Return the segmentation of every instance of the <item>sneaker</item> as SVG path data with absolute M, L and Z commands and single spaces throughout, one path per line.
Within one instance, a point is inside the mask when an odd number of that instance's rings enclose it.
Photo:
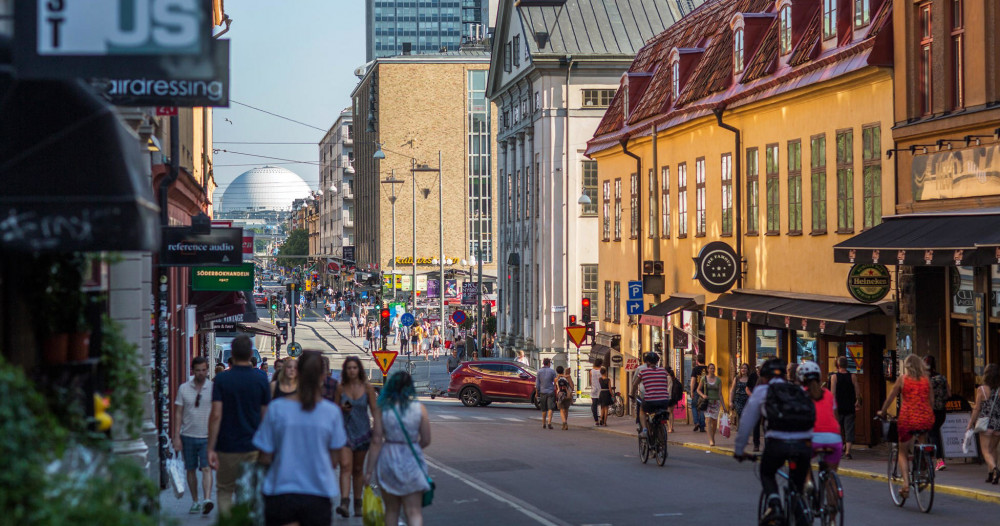
M 201 513 L 202 508 L 202 504 L 199 502 L 194 502 L 189 510 L 189 514 L 197 514 Z
M 946 469 L 946 467 L 945 463 L 943 459 L 939 459 L 939 460 L 936 466 L 936 470 L 938 471 L 942 471 Z
M 761 524 L 774 524 L 779 523 L 782 517 L 781 500 L 777 495 L 772 495 L 769 497 L 767 506 L 761 518 Z
M 203 501 L 202 506 L 202 511 L 201 511 L 203 515 L 207 515 L 212 511 L 214 507 L 214 503 L 210 499 L 208 500 Z

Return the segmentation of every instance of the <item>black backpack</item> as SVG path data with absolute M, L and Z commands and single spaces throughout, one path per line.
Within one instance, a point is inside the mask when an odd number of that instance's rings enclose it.
M 679 403 L 683 395 L 683 386 L 680 381 L 673 377 L 671 378 L 670 397 L 670 401 L 673 405 Z
M 792 432 L 807 431 L 813 429 L 815 421 L 815 405 L 804 390 L 800 386 L 787 382 L 769 384 L 765 405 L 765 411 L 767 422 L 767 428 L 771 430 Z

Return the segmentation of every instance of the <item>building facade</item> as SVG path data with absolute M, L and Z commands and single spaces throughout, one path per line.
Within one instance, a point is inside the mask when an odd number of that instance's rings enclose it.
M 500 288 L 498 338 L 506 350 L 525 350 L 536 359 L 569 351 L 565 330 L 570 313 L 579 313 L 583 296 L 598 305 L 597 243 L 598 227 L 597 163 L 584 157 L 584 151 L 617 88 L 621 75 L 628 67 L 641 44 L 675 22 L 701 2 L 669 1 L 659 10 L 651 0 L 572 2 L 563 6 L 538 6 L 506 0 L 500 1 L 487 96 L 497 105 L 500 124 L 497 138 L 499 202 L 499 241 Z M 612 18 L 608 12 L 626 12 L 622 18 Z M 581 195 L 586 195 L 591 204 L 580 204 Z M 622 22 L 623 18 L 637 21 L 635 26 Z M 598 34 L 587 28 L 609 28 Z M 559 354 L 558 361 L 570 360 L 566 354 Z
M 345 108 L 319 144 L 321 165 L 320 184 L 319 253 L 343 258 L 343 246 L 354 246 L 354 218 L 355 214 L 353 189 L 354 185 L 353 121 L 352 108 Z
M 895 346 L 894 303 L 872 296 L 863 303 L 847 292 L 850 267 L 832 262 L 833 246 L 857 233 L 876 229 L 895 201 L 894 170 L 883 152 L 892 147 L 892 2 L 838 2 L 839 11 L 818 0 L 743 0 L 707 3 L 651 41 L 638 54 L 587 151 L 597 161 L 600 186 L 599 278 L 602 288 L 600 315 L 607 332 L 597 338 L 624 356 L 625 370 L 635 367 L 643 351 L 656 350 L 684 381 L 697 354 L 716 364 L 727 388 L 739 363 L 754 365 L 775 356 L 794 362 L 814 359 L 826 374 L 834 370 L 835 360 L 844 355 L 859 379 L 862 404 L 854 441 L 868 444 L 877 439 L 870 423 L 887 386 L 881 358 Z M 629 316 L 629 281 L 644 280 L 643 307 Z M 643 262 L 662 262 L 662 272 L 644 267 Z M 619 382 L 627 389 L 630 375 L 620 370 Z M 883 294 L 890 290 L 887 269 Z
M 366 40 L 367 60 L 406 54 L 435 54 L 444 51 L 456 51 L 466 42 L 484 40 L 487 36 L 488 26 L 491 9 L 495 9 L 495 0 L 446 0 L 434 1 L 366 0 Z

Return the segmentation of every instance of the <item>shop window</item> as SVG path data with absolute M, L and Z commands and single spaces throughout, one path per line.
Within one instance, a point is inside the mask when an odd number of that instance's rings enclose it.
M 705 162 L 705 158 L 697 158 L 696 163 L 696 236 L 700 237 L 706 235 L 707 226 L 706 209 L 706 185 Z
M 614 217 L 614 241 L 621 241 L 622 221 L 622 188 L 621 190 L 622 183 L 621 178 L 617 178 L 614 182 L 615 200 L 614 204 L 615 208 Z
M 747 210 L 747 222 L 746 233 L 749 235 L 757 235 L 759 228 L 759 157 L 757 148 L 749 148 L 746 153 L 747 193 L 747 202 L 746 206 Z
M 823 0 L 824 4 L 823 9 L 823 36 L 824 40 L 836 37 L 837 31 L 837 4 L 840 0 Z
M 779 166 L 779 148 L 777 144 L 766 145 L 766 201 L 767 235 L 774 235 L 778 234 L 780 229 L 780 189 Z
M 732 186 L 733 182 L 732 173 L 732 153 L 722 154 L 721 161 L 722 201 L 722 223 L 721 234 L 724 236 L 730 236 L 733 232 L 733 201 Z
M 826 171 L 826 144 L 825 135 L 818 135 L 811 138 L 810 162 L 811 166 L 811 195 L 812 209 L 811 226 L 812 234 L 825 234 L 827 230 L 827 219 L 826 186 L 827 182 Z
M 669 238 L 671 233 L 671 212 L 670 189 L 670 172 L 668 166 L 663 166 L 661 170 L 661 182 L 662 186 L 661 203 L 661 238 Z
M 837 181 L 838 233 L 849 233 L 854 231 L 854 195 L 853 172 L 853 129 L 837 131 L 836 141 Z
M 964 108 L 964 0 L 951 0 L 951 63 L 952 105 L 953 109 Z
M 611 233 L 610 187 L 611 181 L 603 181 L 603 198 L 602 237 L 602 241 L 610 241 Z
M 996 265 L 991 265 L 991 278 L 990 301 L 990 316 L 994 318 L 1000 318 L 1000 266 Z
M 686 163 L 682 163 L 678 165 L 678 237 L 683 238 L 687 236 L 687 219 L 686 215 L 687 209 L 687 180 Z
M 854 29 L 860 29 L 870 24 L 870 0 L 854 0 Z
M 788 192 L 788 230 L 789 234 L 801 234 L 802 230 L 802 185 L 801 162 L 801 140 L 788 141 L 787 150 Z
M 657 197 L 657 182 L 654 168 L 648 169 L 648 238 L 654 238 L 658 237 Z
M 880 128 L 879 125 L 867 126 L 862 129 L 863 141 L 863 229 L 871 228 L 881 223 L 882 216 L 881 189 L 882 178 L 881 167 Z
M 630 239 L 637 239 L 639 236 L 640 221 L 639 214 L 639 177 L 637 173 L 632 173 L 630 176 Z
M 952 315 L 971 316 L 974 310 L 974 267 L 968 266 L 952 267 L 951 270 Z

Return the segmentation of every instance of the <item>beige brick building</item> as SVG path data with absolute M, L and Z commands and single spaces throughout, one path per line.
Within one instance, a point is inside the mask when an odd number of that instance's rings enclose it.
M 378 59 L 366 65 L 360 82 L 352 94 L 355 143 L 355 243 L 358 269 L 393 270 L 393 247 L 395 239 L 396 270 L 408 276 L 412 273 L 414 201 L 415 205 L 417 275 L 440 271 L 433 260 L 440 257 L 438 177 L 437 171 L 410 171 L 414 163 L 437 170 L 439 150 L 441 154 L 445 270 L 469 272 L 460 261 L 472 261 L 481 247 L 485 276 L 496 277 L 494 230 L 496 209 L 494 175 L 496 168 L 491 146 L 496 134 L 496 109 L 485 97 L 490 55 L 483 51 L 465 51 L 431 55 L 407 55 Z M 372 158 L 380 146 L 385 159 Z M 417 279 L 417 290 L 426 286 L 422 278 Z M 385 183 L 394 173 L 397 184 Z M 391 203 L 395 194 L 395 222 Z M 402 285 L 408 289 L 409 276 Z

